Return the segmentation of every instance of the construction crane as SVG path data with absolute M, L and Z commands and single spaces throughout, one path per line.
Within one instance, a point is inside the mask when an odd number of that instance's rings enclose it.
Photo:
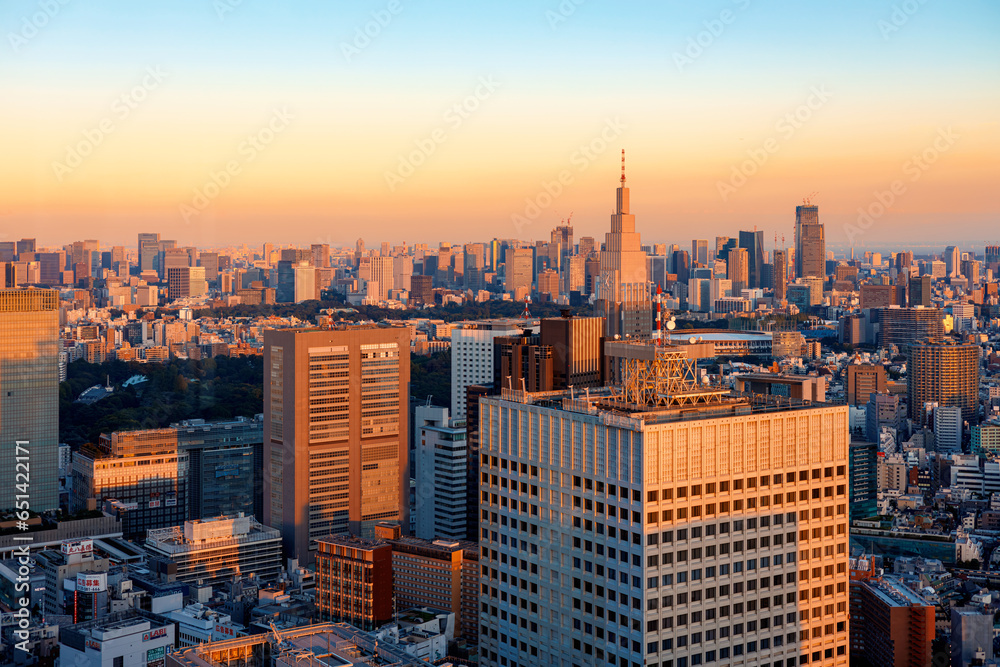
M 813 192 L 803 199 L 803 205 L 808 206 L 812 206 L 812 200 L 820 193 L 816 192 Z

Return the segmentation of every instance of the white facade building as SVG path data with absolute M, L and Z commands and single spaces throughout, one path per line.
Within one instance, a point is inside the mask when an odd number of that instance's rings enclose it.
M 166 653 L 174 647 L 174 624 L 155 621 L 135 611 L 65 627 L 60 631 L 60 664 L 76 667 L 117 667 L 130 666 L 165 667 Z
M 479 322 L 452 330 L 451 361 L 451 413 L 454 419 L 464 419 L 466 415 L 466 390 L 468 386 L 481 384 L 492 385 L 494 381 L 494 339 L 501 336 L 520 335 L 527 324 L 519 325 L 514 322 L 504 321 L 500 322 Z

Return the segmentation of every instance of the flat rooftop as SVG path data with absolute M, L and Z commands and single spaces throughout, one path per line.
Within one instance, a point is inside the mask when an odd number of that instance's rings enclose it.
M 409 655 L 399 647 L 383 642 L 378 642 L 369 634 L 343 623 L 329 623 L 297 627 L 279 632 L 281 641 L 277 643 L 273 632 L 202 644 L 175 652 L 168 659 L 168 663 L 188 667 L 219 667 L 230 664 L 226 659 L 232 650 L 249 648 L 262 654 L 264 645 L 271 643 L 271 658 L 281 655 L 298 667 L 369 667 L 373 664 L 385 664 L 397 667 L 425 667 L 428 663 Z
M 723 418 L 733 416 L 788 411 L 811 410 L 835 406 L 831 404 L 774 395 L 740 393 L 716 386 L 705 386 L 675 394 L 674 398 L 695 401 L 703 397 L 706 402 L 669 405 L 638 404 L 625 401 L 620 389 L 616 387 L 591 388 L 589 392 L 576 391 L 536 392 L 502 389 L 500 396 L 487 396 L 482 400 L 502 400 L 525 404 L 532 404 L 553 409 L 594 415 L 603 421 L 639 429 L 644 424 L 655 424 L 684 421 Z

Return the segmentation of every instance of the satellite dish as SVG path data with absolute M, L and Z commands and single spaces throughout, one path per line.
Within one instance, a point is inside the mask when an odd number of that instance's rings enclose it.
M 690 337 L 689 339 L 689 343 L 691 344 L 695 344 L 697 341 L 698 340 L 694 337 Z
M 671 318 L 671 320 L 667 322 L 666 328 L 669 330 L 673 330 L 677 327 L 673 318 Z
M 620 335 L 619 334 L 615 334 L 614 339 L 615 337 L 615 341 L 616 340 L 620 339 Z

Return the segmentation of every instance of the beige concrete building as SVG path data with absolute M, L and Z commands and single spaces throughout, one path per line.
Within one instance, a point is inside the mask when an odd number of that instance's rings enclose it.
M 635 215 L 630 213 L 630 194 L 626 182 L 623 150 L 620 184 L 616 191 L 616 208 L 611 217 L 611 231 L 606 233 L 604 246 L 600 254 L 600 283 L 597 290 L 596 314 L 607 318 L 607 334 L 609 338 L 619 337 L 650 338 L 652 331 L 652 304 L 648 279 L 646 255 L 641 246 L 640 234 L 635 231 Z
M 480 664 L 676 665 L 747 664 L 848 666 L 848 632 L 848 407 L 805 402 L 778 396 L 737 396 L 696 382 L 690 360 L 667 348 L 651 359 L 632 359 L 622 388 L 571 396 L 569 392 L 536 394 L 506 390 L 480 399 L 481 467 L 481 569 Z

